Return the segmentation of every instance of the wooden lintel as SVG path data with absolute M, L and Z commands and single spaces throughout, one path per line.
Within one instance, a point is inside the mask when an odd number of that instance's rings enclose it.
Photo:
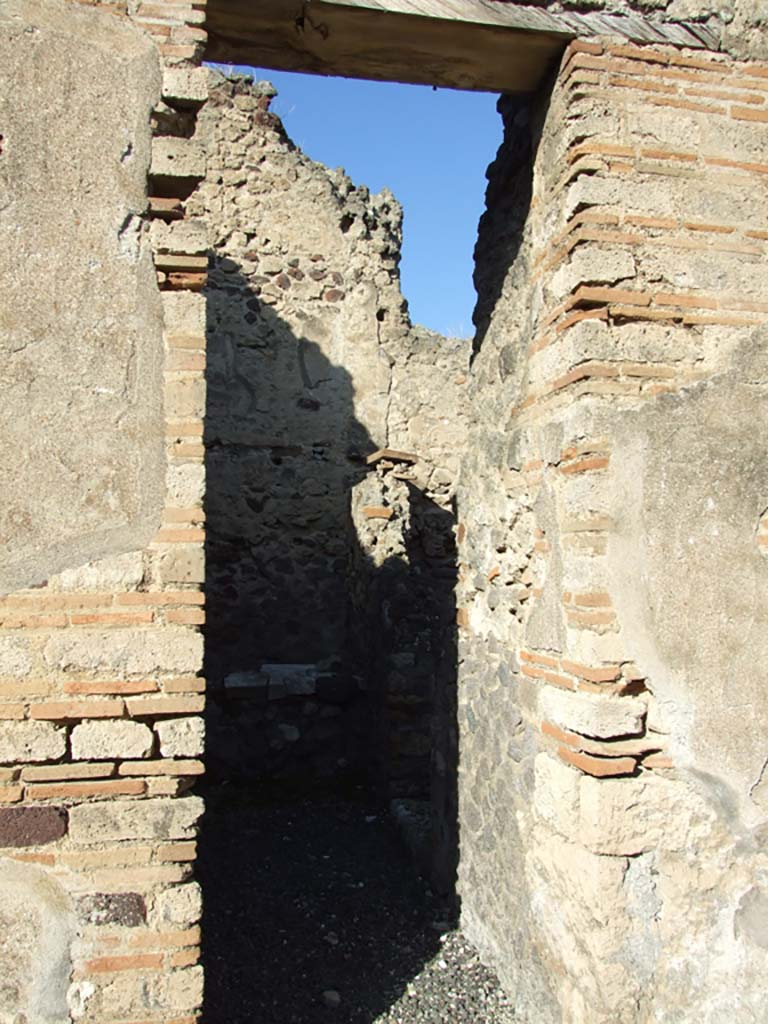
M 569 39 L 608 35 L 642 43 L 662 43 L 696 48 L 715 45 L 707 30 L 694 24 L 651 21 L 637 14 L 613 15 L 600 12 L 555 12 L 507 0 L 208 0 L 206 25 L 209 35 L 207 60 L 275 69 L 495 92 L 522 93 L 536 91 L 556 63 Z
M 465 23 L 453 17 L 435 17 L 358 4 L 293 0 L 210 0 L 207 10 L 208 60 L 285 70 L 486 91 L 528 92 L 536 90 L 574 33 L 513 29 L 495 24 Z

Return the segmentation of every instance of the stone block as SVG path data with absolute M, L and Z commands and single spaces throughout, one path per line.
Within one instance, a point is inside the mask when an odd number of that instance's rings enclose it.
M 187 292 L 162 292 L 164 326 L 167 333 L 204 334 L 206 329 L 206 303 L 203 295 Z
M 106 925 L 117 925 L 121 927 L 137 927 L 145 923 L 147 914 L 145 899 L 140 893 L 92 893 L 81 897 L 77 902 L 77 914 L 80 921 L 85 924 L 101 926 Z
M 46 845 L 63 837 L 67 831 L 67 813 L 65 809 L 51 806 L 44 807 L 24 807 L 0 808 L 0 847 L 17 848 Z
M 618 856 L 631 856 L 652 850 L 695 849 L 699 839 L 713 828 L 713 812 L 696 792 L 679 781 L 647 773 L 638 778 L 620 779 L 598 779 L 583 775 L 580 780 L 579 807 L 579 833 L 585 846 L 596 853 Z
M 66 752 L 66 731 L 51 723 L 32 721 L 0 721 L 0 763 L 48 761 L 63 757 Z
M 553 721 L 562 728 L 589 736 L 601 738 L 630 735 L 639 735 L 643 731 L 647 705 L 642 699 L 626 697 L 604 696 L 597 694 L 576 693 L 554 687 L 545 687 L 540 693 L 539 708 L 544 717 Z
M 83 722 L 74 728 L 71 738 L 72 757 L 76 760 L 106 760 L 146 758 L 152 753 L 154 739 L 152 730 L 144 724 L 129 721 L 114 720 Z
M 168 1004 L 178 1011 L 192 1011 L 196 1009 L 202 1004 L 203 996 L 203 968 L 199 965 L 172 971 L 168 977 Z
M 129 676 L 134 675 L 151 676 L 159 672 L 179 674 L 196 674 L 202 663 L 202 637 L 190 629 L 166 627 L 162 629 L 100 631 L 82 630 L 52 635 L 42 652 L 46 663 L 52 669 L 77 672 L 92 671 Z
M 150 917 L 151 924 L 157 927 L 172 928 L 187 927 L 198 922 L 202 914 L 202 897 L 199 884 L 194 882 L 173 886 L 159 892 L 155 897 Z
M 204 720 L 199 717 L 184 717 L 186 718 L 171 719 L 158 723 L 156 729 L 160 744 L 160 751 L 163 757 L 195 757 L 201 754 L 204 748 L 205 726 Z
M 175 545 L 156 556 L 154 568 L 157 579 L 161 585 L 181 583 L 201 583 L 205 581 L 205 558 L 204 551 L 201 545 Z
M 578 819 L 579 795 L 579 774 L 569 767 L 546 753 L 541 753 L 535 758 L 534 779 L 534 794 L 533 811 L 537 818 L 546 822 L 562 835 L 571 838 L 575 837 Z
M 144 569 L 142 551 L 133 551 L 92 562 L 80 567 L 67 570 L 49 581 L 50 589 L 57 591 L 128 591 L 137 587 L 142 581 Z
M 292 696 L 313 695 L 316 691 L 317 667 L 313 664 L 268 664 L 264 663 L 261 670 L 268 678 L 268 696 L 270 700 Z
M 188 378 L 171 381 L 166 388 L 166 411 L 171 418 L 185 420 L 200 418 L 204 415 L 206 402 L 205 380 Z
M 192 254 L 205 253 L 208 245 L 207 235 L 204 228 L 200 223 L 193 221 L 178 221 L 170 223 L 157 219 L 152 222 L 150 236 L 154 251 L 178 254 Z
M 167 502 L 170 507 L 183 508 L 199 507 L 202 503 L 205 486 L 205 480 L 204 465 L 189 463 L 180 465 L 168 465 L 167 484 L 168 489 Z
M 206 68 L 166 67 L 163 72 L 162 87 L 162 95 L 165 100 L 176 107 L 198 106 L 206 102 L 208 95 L 208 72 Z
M 206 156 L 204 148 L 193 140 L 174 137 L 156 137 L 152 143 L 152 157 L 150 174 L 154 177 L 171 177 L 204 178 L 206 171 Z
M 190 839 L 196 836 L 196 824 L 203 811 L 203 803 L 199 797 L 184 797 L 175 799 L 151 799 L 139 801 L 114 801 L 109 803 L 85 804 L 73 807 L 70 812 L 70 835 L 73 841 L 80 845 L 95 845 L 100 843 L 142 839 L 151 840 Z
M 32 666 L 29 642 L 23 638 L 11 636 L 2 636 L 0 640 L 0 676 L 19 677 L 26 676 L 30 671 Z

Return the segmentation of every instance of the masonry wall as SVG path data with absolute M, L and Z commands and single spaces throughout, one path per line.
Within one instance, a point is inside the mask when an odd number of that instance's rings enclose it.
M 460 760 L 461 889 L 465 927 L 516 994 L 522 1019 L 545 1021 L 760 1020 L 766 1001 L 764 786 L 766 717 L 764 656 L 766 456 L 764 418 L 766 395 L 766 97 L 767 67 L 717 56 L 592 43 L 571 45 L 548 100 L 505 106 L 508 141 L 493 169 L 478 251 L 479 333 L 471 383 L 475 426 L 465 454 L 460 491 Z M 531 141 L 532 173 L 523 157 Z
M 465 927 L 517 996 L 520 1015 L 533 1021 L 760 1020 L 766 1000 L 765 861 L 765 436 L 766 67 L 717 56 L 589 43 L 571 47 L 548 101 L 504 104 L 508 140 L 493 171 L 478 253 L 479 331 L 471 376 L 472 432 L 464 448 L 457 535 L 460 546 L 460 877 Z M 208 95 L 207 75 L 194 69 L 205 42 L 203 3 L 148 5 L 13 1 L 0 19 L 5 49 L 62 129 L 36 147 L 33 122 L 5 121 L 1 172 L 12 187 L 21 171 L 40 186 L 14 198 L 20 225 L 77 199 L 84 216 L 51 234 L 45 272 L 73 282 L 83 329 L 67 318 L 59 282 L 38 309 L 43 337 L 4 322 L 14 394 L 28 393 L 34 359 L 54 350 L 68 385 L 66 352 L 87 356 L 80 408 L 119 485 L 85 503 L 80 530 L 63 433 L 85 452 L 68 419 L 58 432 L 41 499 L 8 526 L 30 543 L 0 601 L 0 1011 L 11 1018 L 192 1023 L 200 1010 L 199 893 L 191 875 L 201 801 L 189 791 L 201 768 L 205 344 L 218 344 L 212 389 L 232 387 L 254 434 L 220 411 L 211 454 L 229 468 L 264 443 L 276 472 L 270 500 L 290 509 L 289 533 L 298 534 L 303 505 L 286 494 L 290 468 L 265 430 L 253 387 L 236 378 L 250 340 L 263 341 L 277 366 L 289 341 L 297 364 L 277 385 L 311 420 L 320 371 L 330 366 L 348 445 L 330 444 L 333 487 L 349 492 L 369 443 L 419 455 L 413 469 L 365 472 L 352 499 L 359 529 L 348 533 L 352 556 L 375 568 L 374 546 L 399 557 L 416 518 L 404 492 L 414 486 L 443 513 L 450 510 L 461 445 L 465 354 L 409 329 L 395 284 L 397 212 L 294 154 L 257 93 L 224 90 L 220 103 L 229 121 L 211 180 L 198 112 Z M 83 129 L 56 100 L 56 87 L 79 103 L 83 89 L 120 109 L 125 141 L 107 117 L 73 169 L 68 141 Z M 228 188 L 239 188 L 276 230 L 254 250 Z M 258 576 L 238 553 L 234 592 L 219 560 L 214 594 L 257 593 Z M 416 650 L 407 634 L 400 662 L 383 668 L 383 704 Z M 333 616 L 318 630 L 299 628 L 302 659 L 318 637 L 346 635 Z M 102 302 L 106 290 L 136 297 L 116 328 Z M 290 221 L 306 185 L 320 197 L 296 236 Z M 213 298 L 230 294 L 239 313 L 204 303 L 210 248 L 214 254 Z M 238 167 L 252 147 L 268 156 L 244 190 Z M 295 444 L 303 471 L 313 464 L 315 435 L 311 429 Z M 50 395 L 33 395 L 42 416 L 61 398 L 45 360 Z M 301 338 L 317 362 L 296 381 Z M 36 252 L 22 248 L 21 282 L 35 270 Z M 318 247 L 307 243 L 320 209 L 327 218 Z M 47 46 L 66 55 L 63 67 L 40 62 Z M 254 526 L 234 504 L 231 533 Z M 48 170 L 57 168 L 55 205 L 44 195 Z M 318 581 L 331 595 L 332 551 Z M 436 390 L 456 414 L 435 416 Z M 99 388 L 121 394 L 105 413 Z M 220 671 L 221 682 L 244 667 L 233 660 Z M 267 397 L 272 415 L 285 407 L 274 390 Z M 54 559 L 45 546 L 64 523 Z M 59 325 L 64 348 L 49 347 Z M 204 222 L 217 210 L 219 232 Z
M 203 396 L 205 242 L 183 223 L 183 200 L 204 173 L 204 155 L 188 137 L 206 86 L 189 66 L 204 39 L 202 5 L 181 3 L 159 9 L 143 5 L 137 17 L 127 18 L 125 4 L 77 5 L 51 0 L 12 0 L 0 14 L 3 72 L 8 74 L 1 173 L 12 202 L 2 208 L 10 301 L 3 311 L 5 415 L 14 417 L 2 432 L 4 588 L 0 607 L 0 1018 L 35 1021 L 193 1020 L 203 997 L 198 959 L 200 895 L 191 873 L 202 801 L 188 791 L 202 771 L 202 584 Z
M 387 519 L 383 500 L 368 502 L 371 524 L 352 522 L 352 491 L 376 470 L 366 460 L 375 450 L 396 447 L 410 454 L 399 467 L 424 499 L 447 511 L 455 488 L 470 344 L 411 327 L 398 281 L 402 212 L 389 192 L 373 195 L 339 171 L 330 171 L 295 148 L 270 106 L 275 91 L 268 84 L 211 73 L 211 96 L 199 119 L 196 139 L 208 152 L 207 178 L 187 209 L 208 229 L 213 260 L 207 289 L 208 389 L 205 436 L 207 483 L 207 592 L 208 768 L 219 776 L 287 780 L 305 786 L 344 776 L 362 782 L 369 775 L 372 734 L 371 679 L 379 669 L 363 636 L 383 610 L 353 603 L 354 579 L 367 561 L 379 566 L 376 525 Z M 416 716 L 429 779 L 429 726 L 424 704 L 403 710 L 410 729 Z M 410 778 L 420 774 L 416 760 Z

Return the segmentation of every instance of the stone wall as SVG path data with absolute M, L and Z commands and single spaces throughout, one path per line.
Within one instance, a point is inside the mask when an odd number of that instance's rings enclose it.
M 765 1010 L 766 943 L 757 908 L 766 906 L 763 773 L 765 761 L 764 557 L 766 336 L 766 87 L 768 67 L 735 63 L 721 56 L 592 43 L 570 46 L 548 102 L 504 104 L 508 140 L 493 168 L 479 246 L 479 331 L 470 387 L 475 424 L 467 446 L 458 501 L 461 539 L 460 744 L 461 889 L 465 927 L 516 993 L 522 1018 L 534 1021 L 757 1020 Z
M 365 456 L 393 444 L 415 453 L 413 485 L 447 508 L 452 498 L 465 419 L 461 406 L 470 346 L 410 327 L 398 280 L 402 212 L 391 193 L 372 196 L 365 187 L 356 187 L 342 171 L 329 171 L 296 149 L 269 107 L 274 91 L 268 84 L 211 74 L 211 98 L 202 113 L 196 138 L 208 153 L 208 176 L 188 209 L 208 226 L 213 262 L 207 290 L 209 367 L 206 435 L 208 561 L 206 674 L 210 683 L 208 768 L 219 773 L 311 783 L 341 774 L 365 778 L 370 736 L 369 678 L 374 668 L 357 635 L 370 627 L 361 608 L 352 606 L 353 578 L 373 553 L 374 538 L 361 536 L 350 515 L 352 489 L 371 472 Z
M 127 17 L 125 3 L 79 6 L 57 0 L 11 0 L 0 13 L 2 68 L 14 81 L 7 89 L 0 172 L 11 199 L 0 211 L 14 262 L 3 278 L 11 300 L 3 315 L 5 405 L 2 441 L 4 552 L 13 533 L 19 544 L 3 563 L 5 590 L 0 602 L 0 978 L 0 1018 L 15 1021 L 192 1021 L 202 1002 L 202 973 L 198 961 L 200 894 L 191 876 L 201 799 L 187 792 L 202 770 L 202 556 L 204 300 L 199 293 L 207 265 L 205 243 L 183 219 L 183 201 L 204 173 L 204 155 L 190 139 L 206 75 L 189 67 L 204 40 L 200 4 L 144 5 L 136 17 Z
M 448 540 L 455 498 L 459 519 L 459 808 L 464 926 L 515 993 L 523 1021 L 761 1020 L 766 1002 L 765 718 L 766 384 L 766 66 L 717 55 L 597 43 L 571 45 L 549 97 L 501 104 L 508 138 L 493 169 L 478 249 L 478 333 L 471 370 L 463 347 L 409 327 L 396 279 L 399 214 L 391 196 L 374 197 L 295 152 L 268 110 L 268 91 L 220 83 L 208 109 L 208 74 L 194 68 L 205 43 L 204 2 L 143 4 L 13 0 L 0 16 L 4 50 L 58 126 L 37 146 L 34 123 L 12 111 L 4 124 L 0 166 L 25 232 L 15 286 L 36 268 L 28 224 L 76 195 L 82 212 L 50 235 L 51 311 L 36 292 L 41 336 L 11 322 L 8 367 L 22 367 L 42 417 L 59 408 L 52 352 L 69 395 L 76 370 L 85 377 L 75 396 L 97 445 L 113 443 L 115 494 L 82 495 L 90 449 L 65 417 L 52 433 L 51 476 L 17 492 L 32 508 L 9 525 L 30 543 L 0 601 L 0 1017 L 193 1024 L 203 999 L 198 958 L 200 895 L 191 875 L 201 801 L 188 790 L 202 770 L 204 522 L 211 513 L 212 674 L 224 700 L 226 678 L 253 672 L 241 690 L 278 695 L 283 750 L 301 728 L 283 715 L 345 705 L 350 690 L 385 711 L 378 749 L 391 795 L 409 758 L 423 759 L 430 717 L 430 798 L 444 810 L 435 827 L 450 827 L 457 771 L 450 676 L 429 667 L 454 643 L 442 603 L 424 628 L 413 595 L 438 593 L 452 568 Z M 67 139 L 79 138 L 82 89 L 121 110 L 124 145 L 107 117 L 74 166 Z M 759 54 L 759 6 L 737 8 L 731 49 Z M 313 769 L 364 732 L 331 713 Z M 390 635 L 366 678 L 358 651 L 380 612 Z M 158 480 L 160 309 L 162 316 L 166 481 Z M 202 502 L 206 460 L 232 500 Z M 383 456 L 369 470 L 365 456 L 378 447 L 416 454 L 418 462 Z M 258 610 L 230 630 L 225 617 L 243 600 Z M 109 416 L 99 404 L 100 389 L 121 393 Z M 407 598 L 400 622 L 385 620 L 398 595 Z M 205 345 L 211 344 L 210 400 L 205 393 Z M 354 587 L 338 587 L 342 567 L 355 568 Z M 148 242 L 154 254 L 157 289 L 148 276 Z M 66 62 L 42 62 L 45 43 Z M 140 185 L 151 152 L 148 201 Z M 46 197 L 46 161 L 58 172 Z M 209 249 L 214 271 L 206 310 Z M 13 422 L 5 437 L 28 440 Z

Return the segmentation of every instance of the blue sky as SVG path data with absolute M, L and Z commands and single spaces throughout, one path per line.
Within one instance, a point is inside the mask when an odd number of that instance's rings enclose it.
M 404 241 L 401 268 L 402 283 L 412 320 L 447 335 L 471 337 L 475 294 L 472 282 L 473 251 L 486 188 L 485 171 L 501 141 L 501 120 L 496 111 L 496 95 L 308 75 L 249 68 L 236 68 L 272 82 L 279 91 L 271 109 L 281 117 L 290 137 L 308 156 L 333 168 L 342 166 L 356 184 L 366 184 L 374 193 L 387 185 L 404 207 Z

